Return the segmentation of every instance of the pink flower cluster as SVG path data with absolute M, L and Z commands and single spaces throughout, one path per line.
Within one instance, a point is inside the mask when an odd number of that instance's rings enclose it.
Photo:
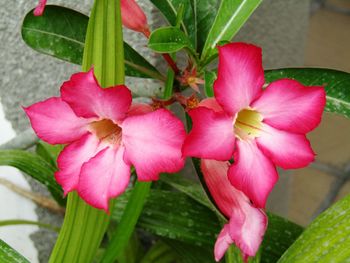
M 245 260 L 255 255 L 261 243 L 267 227 L 267 217 L 264 210 L 268 196 L 278 179 L 276 165 L 285 169 L 292 169 L 304 167 L 314 160 L 315 155 L 305 134 L 313 130 L 320 122 L 326 101 L 324 88 L 320 87 L 306 87 L 294 80 L 284 79 L 273 82 L 263 89 L 265 83 L 261 49 L 253 45 L 242 43 L 233 43 L 219 47 L 219 58 L 218 77 L 214 84 L 215 98 L 203 99 L 197 107 L 188 111 L 193 123 L 193 129 L 186 135 L 183 123 L 167 109 L 153 110 L 149 104 L 133 104 L 130 90 L 124 85 L 101 89 L 92 72 L 74 74 L 61 88 L 61 95 L 32 105 L 25 110 L 38 137 L 51 144 L 67 144 L 58 159 L 58 170 L 55 174 L 56 181 L 63 187 L 65 194 L 75 190 L 86 202 L 95 207 L 107 211 L 110 198 L 123 194 L 129 183 L 130 167 L 134 166 L 139 180 L 144 181 L 158 180 L 160 172 L 173 173 L 182 170 L 186 156 L 201 158 L 201 167 L 207 187 L 221 212 L 228 220 L 221 231 L 216 242 L 214 252 L 217 262 L 221 259 L 230 245 L 234 243 L 239 247 Z M 132 29 L 149 35 L 146 17 L 134 0 L 122 0 L 123 24 Z M 47 0 L 41 0 L 35 11 L 36 16 L 42 14 Z

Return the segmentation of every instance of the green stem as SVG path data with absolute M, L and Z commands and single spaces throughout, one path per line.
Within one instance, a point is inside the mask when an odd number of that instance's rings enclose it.
M 120 0 L 95 0 L 89 21 L 85 43 L 82 71 L 88 71 L 93 65 L 95 75 L 101 86 L 106 87 L 112 86 L 124 83 L 124 58 L 122 36 L 120 8 Z M 74 192 L 68 194 L 68 200 L 65 218 L 58 238 L 50 258 L 50 263 L 57 262 L 78 262 L 87 263 L 92 262 L 100 244 L 109 223 L 110 217 L 103 211 L 94 208 L 88 205 Z M 111 211 L 114 205 L 112 200 L 109 207 Z
M 115 261 L 122 253 L 128 242 L 133 232 L 136 225 L 138 219 L 143 209 L 144 204 L 150 190 L 151 182 L 141 182 L 137 181 L 135 185 L 124 212 L 115 232 L 113 234 L 111 241 L 110 241 L 102 258 L 101 263 L 111 263 Z

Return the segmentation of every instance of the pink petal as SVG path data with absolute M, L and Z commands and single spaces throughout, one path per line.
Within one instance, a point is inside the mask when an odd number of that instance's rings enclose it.
M 186 133 L 182 122 L 174 115 L 169 111 L 164 109 L 160 109 L 156 111 L 142 115 L 131 116 L 126 118 L 121 125 L 122 129 L 122 141 L 126 147 L 124 159 L 127 163 L 134 165 L 140 181 L 158 180 L 160 172 L 166 172 L 172 173 L 181 170 L 184 165 L 184 159 L 182 156 L 181 149 Z
M 123 120 L 131 104 L 132 98 L 130 90 L 125 86 L 123 85 L 102 89 L 95 78 L 93 72 L 93 68 L 88 72 L 84 72 L 73 74 L 70 80 L 66 82 L 64 82 L 61 88 L 61 98 L 70 105 L 73 110 L 78 116 L 87 118 L 94 117 L 98 117 L 102 119 L 109 119 L 115 121 Z
M 79 178 L 80 173 L 82 165 L 97 154 L 101 150 L 99 147 L 99 141 L 97 137 L 89 133 L 83 136 L 78 140 L 68 145 L 64 149 L 60 154 L 57 161 L 59 170 L 55 173 L 55 177 L 57 182 L 61 185 L 64 190 L 65 196 L 67 193 L 77 189 Z
M 34 10 L 34 16 L 41 16 L 43 14 L 46 4 L 47 0 L 39 0 L 39 2 Z
M 241 200 L 240 205 L 237 209 L 233 209 L 232 214 L 229 221 L 229 232 L 232 239 L 242 252 L 244 260 L 247 260 L 249 256 L 255 256 L 259 248 L 266 230 L 268 220 L 266 214 L 260 209 L 256 208 L 249 203 L 250 202 L 242 201 Z
M 234 164 L 229 169 L 228 174 L 231 184 L 236 188 L 244 193 L 257 207 L 264 208 L 269 194 L 277 181 L 278 177 L 276 169 L 272 162 L 261 152 L 257 146 L 255 141 L 245 141 L 237 140 L 237 149 L 234 154 Z
M 232 239 L 229 233 L 229 225 L 227 224 L 225 224 L 223 228 L 217 238 L 214 249 L 214 253 L 215 259 L 217 262 L 221 260 L 222 256 L 223 257 L 227 250 L 234 241 Z
M 249 199 L 240 191 L 239 191 L 232 186 L 227 176 L 230 163 L 228 162 L 217 161 L 215 160 L 201 159 L 201 169 L 207 186 L 216 204 L 220 210 L 228 219 L 231 215 L 233 208 L 239 206 L 239 199 L 245 200 L 249 202 Z
M 82 166 L 78 188 L 78 192 L 79 196 L 92 206 L 99 209 L 104 209 L 108 214 L 108 207 L 110 198 L 118 196 L 124 192 L 128 185 L 130 177 L 130 166 L 123 162 L 124 147 L 120 147 L 116 149 L 109 147 L 101 151 L 94 157 Z
M 264 122 L 276 128 L 296 133 L 306 133 L 314 129 L 320 123 L 326 100 L 326 96 L 324 88 L 315 86 L 307 87 L 294 80 L 288 79 L 282 79 L 271 83 L 257 100 L 253 103 L 252 107 L 261 113 L 264 118 Z
M 262 66 L 262 53 L 261 48 L 245 43 L 232 43 L 219 47 L 219 54 L 218 77 L 214 84 L 214 91 L 215 97 L 225 110 L 232 115 L 249 106 L 252 101 L 260 95 L 264 81 L 264 72 Z
M 135 0 L 121 0 L 121 6 L 122 22 L 124 26 L 132 30 L 140 32 L 144 34 L 148 37 L 150 34 L 147 22 L 147 19 L 145 14 L 138 4 L 137 4 Z
M 222 107 L 220 105 L 215 98 L 205 98 L 207 99 L 203 99 L 198 105 L 199 106 L 206 107 L 210 109 L 211 109 L 216 112 L 220 112 L 224 111 Z
M 258 146 L 265 155 L 269 158 L 277 165 L 285 169 L 293 169 L 305 167 L 309 164 L 314 161 L 315 155 L 308 140 L 305 135 L 301 134 L 297 134 L 291 133 L 281 130 L 276 129 L 266 124 L 264 124 L 262 128 L 263 131 L 256 141 Z
M 64 144 L 69 143 L 78 139 L 84 134 L 87 133 L 87 128 L 88 120 L 77 117 L 67 103 L 66 103 L 57 97 L 53 97 L 46 100 L 34 104 L 26 108 L 23 108 L 30 120 L 32 128 L 33 128 L 39 138 L 51 144 Z
M 235 243 L 241 250 L 245 259 L 249 256 L 255 256 L 256 253 L 262 241 L 267 225 L 267 218 L 265 214 L 262 210 L 257 208 L 252 205 L 247 197 L 244 193 L 238 190 L 231 185 L 227 177 L 227 173 L 229 168 L 229 163 L 212 160 L 208 160 L 202 159 L 201 166 L 205 181 L 212 196 L 220 210 L 225 216 L 229 218 L 229 224 L 226 224 L 220 234 L 216 242 L 214 252 L 216 260 L 219 261 L 231 243 Z
M 231 159 L 233 154 L 235 137 L 233 130 L 233 119 L 223 112 L 215 112 L 212 110 L 205 107 L 199 107 L 188 112 L 192 119 L 193 126 L 191 131 L 185 141 L 183 148 L 183 155 L 201 158 L 225 161 Z
M 149 104 L 141 103 L 133 103 L 130 107 L 128 112 L 127 115 L 127 116 L 142 115 L 153 111 L 153 109 Z

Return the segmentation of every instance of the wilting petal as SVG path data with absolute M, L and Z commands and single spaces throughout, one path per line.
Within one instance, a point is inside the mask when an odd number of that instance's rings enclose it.
M 264 122 L 278 129 L 282 129 L 288 131 L 298 133 L 306 133 L 314 129 L 320 123 L 326 100 L 326 95 L 323 87 L 306 87 L 294 80 L 288 79 L 282 79 L 271 83 L 262 94 L 251 106 L 264 116 Z
M 39 2 L 35 9 L 34 10 L 34 15 L 37 16 L 41 16 L 43 14 L 46 4 L 47 0 L 39 0 Z
M 58 170 L 55 174 L 56 181 L 61 185 L 64 190 L 65 195 L 69 192 L 77 189 L 81 168 L 84 163 L 88 161 L 98 153 L 99 149 L 99 141 L 97 137 L 91 134 L 86 134 L 80 139 L 68 145 L 64 149 L 60 154 L 57 161 L 58 166 Z
M 216 112 L 220 112 L 224 111 L 223 109 L 220 105 L 215 98 L 205 98 L 207 99 L 203 99 L 198 105 L 199 106 L 207 107 L 207 108 L 211 109 Z
M 233 209 L 232 214 L 229 221 L 229 232 L 231 237 L 235 243 L 240 249 L 242 251 L 243 257 L 246 261 L 249 256 L 255 256 L 263 239 L 263 237 L 267 227 L 267 223 L 268 219 L 264 212 L 260 209 L 256 208 L 246 201 L 241 201 L 239 206 L 237 209 Z
M 232 115 L 249 106 L 252 101 L 260 95 L 264 81 L 264 72 L 262 66 L 262 53 L 261 48 L 245 43 L 232 43 L 219 47 L 218 79 L 214 83 L 214 91 L 215 97 L 225 110 Z
M 217 238 L 214 249 L 214 253 L 215 259 L 216 261 L 220 261 L 231 244 L 234 243 L 229 233 L 229 230 L 230 228 L 228 224 L 225 224 L 223 228 Z
M 128 112 L 127 115 L 127 116 L 142 115 L 153 111 L 153 109 L 149 104 L 141 103 L 133 103 L 130 107 Z
M 140 32 L 144 34 L 148 37 L 150 34 L 147 22 L 147 18 L 145 14 L 138 4 L 137 4 L 135 0 L 121 0 L 121 6 L 122 22 L 124 26 L 132 30 Z
M 121 120 L 125 117 L 128 110 L 131 104 L 132 98 L 130 90 L 125 86 L 122 85 L 104 89 L 101 88 L 94 76 L 92 68 L 89 72 L 82 72 L 73 74 L 70 80 L 66 82 L 64 82 L 61 88 L 61 96 L 63 100 L 69 104 L 75 113 L 79 116 L 87 118 L 94 117 L 109 119 L 114 121 Z
M 123 158 L 124 150 L 123 146 L 116 149 L 109 147 L 100 152 L 86 163 L 82 166 L 78 188 L 78 192 L 79 196 L 92 206 L 99 209 L 103 209 L 108 213 L 109 198 L 118 196 L 124 192 L 128 185 L 130 177 L 130 166 L 124 163 Z
M 127 163 L 134 165 L 140 181 L 158 180 L 160 172 L 178 172 L 184 165 L 184 159 L 182 156 L 181 149 L 185 136 L 185 130 L 181 121 L 169 111 L 164 109 L 160 109 L 156 111 L 142 115 L 132 116 L 125 119 L 121 125 L 122 129 L 122 141 L 126 148 L 124 158 Z
M 233 154 L 235 137 L 233 131 L 233 119 L 223 112 L 215 112 L 212 110 L 205 107 L 198 107 L 188 112 L 192 119 L 193 126 L 191 131 L 184 142 L 183 151 L 184 156 L 190 156 L 208 159 L 212 159 L 224 161 L 231 159 Z
M 87 133 L 87 128 L 88 120 L 77 117 L 67 103 L 66 103 L 57 97 L 53 97 L 44 101 L 36 103 L 24 109 L 30 120 L 32 128 L 33 128 L 39 138 L 51 144 L 64 144 L 69 143 L 78 139 L 84 134 Z
M 281 130 L 276 129 L 266 124 L 264 124 L 262 128 L 262 132 L 256 140 L 257 144 L 261 151 L 277 165 L 285 169 L 293 169 L 305 167 L 313 161 L 315 155 L 308 140 L 305 135 L 292 133 Z
M 228 173 L 229 179 L 233 186 L 244 193 L 248 198 L 252 200 L 255 206 L 262 208 L 264 208 L 269 194 L 277 181 L 278 177 L 275 166 L 273 164 L 258 148 L 255 141 L 245 141 L 237 140 L 237 149 L 234 155 L 234 164 L 229 169 Z
M 227 177 L 227 173 L 229 168 L 229 162 L 221 162 L 213 160 L 207 160 L 201 159 L 201 168 L 207 186 L 212 196 L 220 210 L 225 216 L 229 218 L 229 224 L 226 224 L 220 234 L 216 242 L 214 251 L 216 260 L 220 260 L 231 243 L 235 243 L 241 250 L 245 259 L 249 256 L 255 256 L 256 253 L 262 241 L 267 225 L 267 217 L 263 211 L 253 206 L 250 201 L 244 193 L 234 188 L 230 183 Z

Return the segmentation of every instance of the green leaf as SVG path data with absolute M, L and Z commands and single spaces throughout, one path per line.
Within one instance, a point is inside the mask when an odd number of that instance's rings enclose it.
M 0 150 L 0 165 L 6 165 L 15 167 L 23 172 L 27 174 L 47 187 L 50 192 L 54 198 L 59 204 L 64 205 L 66 200 L 63 200 L 63 192 L 61 187 L 57 183 L 54 178 L 54 173 L 56 168 L 39 156 L 35 154 L 21 150 Z
M 1 239 L 0 240 L 0 262 L 3 263 L 30 263 L 28 260 L 11 247 Z
M 149 249 L 147 253 L 143 258 L 140 263 L 172 263 L 177 262 L 177 254 L 166 244 L 163 241 L 159 240 Z
M 39 227 L 44 228 L 57 232 L 59 232 L 60 228 L 52 225 L 39 222 L 35 221 L 28 220 L 14 219 L 10 219 L 8 220 L 1 220 L 0 223 L 0 227 L 6 226 L 21 225 L 35 225 Z
M 25 16 L 22 27 L 22 37 L 26 44 L 38 52 L 53 56 L 60 59 L 73 63 L 81 65 L 83 56 L 85 38 L 88 22 L 88 17 L 76 11 L 64 7 L 56 6 L 46 6 L 44 14 L 37 17 L 33 15 L 33 11 L 31 11 Z M 141 77 L 150 77 L 160 79 L 164 77 L 146 60 L 138 53 L 126 43 L 124 43 L 125 61 L 126 67 L 126 74 L 130 76 Z
M 204 245 L 208 245 L 213 246 L 215 241 L 215 237 L 220 230 L 220 226 L 216 216 L 211 210 L 188 197 L 182 193 L 170 191 L 152 189 L 148 197 L 141 215 L 137 224 L 141 228 L 149 232 L 157 235 L 163 237 L 180 240 L 190 244 L 194 244 L 199 246 Z M 117 199 L 116 207 L 112 216 L 115 220 L 119 221 L 130 194 L 130 190 Z
M 164 28 L 160 28 L 152 32 L 148 43 L 148 47 L 154 51 L 160 53 L 173 53 L 185 48 L 192 51 L 190 53 L 194 53 L 192 45 L 190 41 L 183 31 L 175 27 L 166 27 Z
M 346 117 L 350 118 L 350 74 L 345 72 L 330 69 L 312 68 L 289 68 L 283 69 L 269 70 L 265 71 L 265 79 L 267 83 L 269 83 L 278 79 L 285 78 L 295 79 L 305 85 L 310 86 L 324 86 L 327 94 L 327 103 L 325 109 L 326 111 L 340 114 Z
M 130 197 L 128 199 L 127 204 L 123 210 L 123 212 L 117 228 L 112 237 L 110 242 L 106 249 L 104 256 L 102 258 L 101 262 L 104 263 L 114 262 L 117 257 L 121 255 L 134 230 L 135 226 L 144 207 L 144 203 L 146 200 L 150 190 L 151 184 L 150 182 L 136 182 L 135 186 L 132 190 Z M 119 205 L 120 201 L 118 198 L 117 202 Z
M 262 244 L 262 248 L 261 263 L 272 263 L 276 262 L 281 256 L 293 243 L 296 239 L 300 236 L 304 229 L 300 226 L 286 219 L 271 213 L 267 213 L 268 217 L 268 227 Z
M 290 248 L 286 251 L 278 262 L 281 263 L 315 262 L 319 263 L 338 262 L 340 263 L 349 261 L 350 257 L 350 220 L 349 222 L 350 214 L 350 194 L 317 217 Z
M 36 146 L 36 153 L 41 157 L 47 162 L 52 165 L 52 166 L 57 168 L 57 160 L 58 156 L 63 149 L 64 147 L 64 145 L 51 145 L 43 141 L 39 141 Z
M 216 56 L 217 52 L 216 45 L 221 41 L 230 41 L 238 31 L 242 27 L 246 21 L 257 7 L 258 7 L 262 0 L 222 0 L 219 9 L 204 46 L 201 58 L 203 64 L 210 62 L 210 60 Z
M 162 240 L 177 254 L 180 259 L 180 261 L 178 262 L 185 263 L 215 263 L 213 252 L 213 247 L 209 246 L 198 246 L 191 244 L 186 243 L 176 240 L 163 238 Z
M 189 38 L 191 42 L 193 47 L 200 53 L 203 47 L 208 34 L 213 23 L 218 9 L 218 0 L 150 0 L 162 13 L 168 21 L 172 26 L 176 26 L 176 19 L 180 5 L 183 5 L 184 14 L 183 16 L 183 20 L 181 24 L 181 29 Z

